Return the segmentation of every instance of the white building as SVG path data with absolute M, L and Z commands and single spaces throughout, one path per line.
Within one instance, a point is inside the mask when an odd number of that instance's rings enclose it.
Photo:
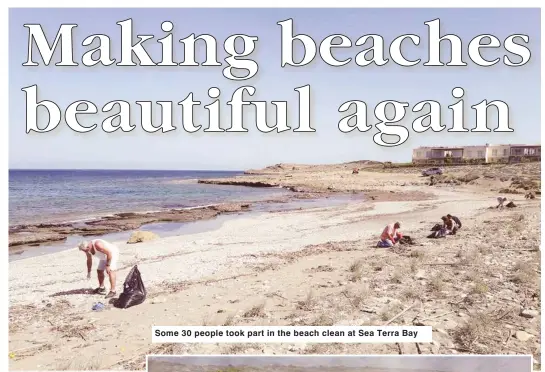
M 540 157 L 541 145 L 525 145 L 503 144 L 493 145 L 492 143 L 479 146 L 471 146 L 443 147 L 439 146 L 435 147 L 421 147 L 413 149 L 412 162 L 416 164 L 445 164 L 449 163 L 453 164 L 476 163 L 519 162 L 524 160 L 529 161 L 541 161 Z

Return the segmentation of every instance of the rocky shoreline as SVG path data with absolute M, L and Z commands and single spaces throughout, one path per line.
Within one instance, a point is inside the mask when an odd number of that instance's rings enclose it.
M 250 208 L 250 203 L 226 203 L 218 205 L 188 209 L 172 209 L 164 211 L 141 213 L 130 212 L 126 213 L 118 213 L 111 216 L 104 216 L 91 221 L 76 223 L 62 223 L 17 225 L 9 227 L 9 245 L 10 249 L 22 246 L 39 246 L 39 244 L 65 241 L 69 235 L 90 236 L 98 236 L 118 232 L 137 229 L 143 225 L 160 222 L 189 222 L 213 218 L 221 214 L 245 211 Z
M 332 188 L 326 190 L 322 190 L 317 188 L 311 188 L 299 186 L 283 185 L 276 183 L 264 181 L 248 181 L 241 179 L 207 179 L 205 180 L 198 180 L 198 183 L 204 184 L 215 185 L 240 186 L 259 188 L 282 188 L 293 192 L 300 193 L 311 193 L 322 194 L 328 192 L 335 192 Z
M 244 202 L 237 203 L 226 203 L 210 206 L 187 209 L 173 209 L 151 212 L 123 212 L 108 216 L 99 217 L 90 221 L 73 223 L 47 223 L 14 225 L 9 227 L 9 250 L 18 250 L 25 247 L 35 247 L 47 243 L 62 243 L 70 236 L 100 236 L 108 234 L 138 229 L 144 225 L 162 222 L 182 223 L 212 219 L 222 214 L 249 211 L 252 203 Z M 286 203 L 291 200 L 326 198 L 334 194 L 354 194 L 365 193 L 366 197 L 371 200 L 391 201 L 406 200 L 423 200 L 432 198 L 432 195 L 417 191 L 390 191 L 378 189 L 373 187 L 365 190 L 358 190 L 347 187 L 334 187 L 338 185 L 308 185 L 300 184 L 288 174 L 284 174 L 273 180 L 263 176 L 256 176 L 253 180 L 248 175 L 240 177 L 217 179 L 206 179 L 196 180 L 200 184 L 241 186 L 259 188 L 283 188 L 292 192 L 289 196 L 265 200 L 253 203 Z
M 95 219 L 83 222 L 65 223 L 45 223 L 13 225 L 9 227 L 9 241 L 8 245 L 10 250 L 16 250 L 26 247 L 36 247 L 46 243 L 62 243 L 71 235 L 86 236 L 100 236 L 113 233 L 139 229 L 143 225 L 162 222 L 183 223 L 212 219 L 223 214 L 249 211 L 254 204 L 286 203 L 291 200 L 311 199 L 327 197 L 328 193 L 306 192 L 302 190 L 289 189 L 296 192 L 292 195 L 250 203 L 246 202 L 225 203 L 209 206 L 149 212 L 122 212 L 107 216 L 99 217 Z M 254 185 L 250 182 L 247 187 L 267 187 Z

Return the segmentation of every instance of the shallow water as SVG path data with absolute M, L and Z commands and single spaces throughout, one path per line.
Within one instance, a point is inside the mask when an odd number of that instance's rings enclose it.
M 231 177 L 242 174 L 242 172 L 208 171 L 157 171 L 123 170 L 9 170 L 9 225 L 78 221 L 120 212 L 142 212 L 176 208 L 193 207 L 228 202 L 262 200 L 273 195 L 283 195 L 288 191 L 278 188 L 252 188 L 237 186 L 208 185 L 196 183 L 196 179 Z
M 141 226 L 138 230 L 152 231 L 162 237 L 185 235 L 207 232 L 220 228 L 225 221 L 235 218 L 246 218 L 254 214 L 274 212 L 274 211 L 327 207 L 345 204 L 362 196 L 342 195 L 327 198 L 294 200 L 287 203 L 257 203 L 253 205 L 250 211 L 233 214 L 223 214 L 208 220 L 200 220 L 184 223 L 172 223 L 168 222 L 156 223 Z M 69 236 L 64 242 L 44 244 L 36 247 L 24 247 L 11 249 L 9 253 L 9 261 L 13 261 L 50 254 L 74 248 L 79 241 L 99 238 L 114 242 L 119 241 L 127 241 L 134 230 L 129 230 L 120 232 L 98 236 L 91 236 L 83 237 L 76 235 Z

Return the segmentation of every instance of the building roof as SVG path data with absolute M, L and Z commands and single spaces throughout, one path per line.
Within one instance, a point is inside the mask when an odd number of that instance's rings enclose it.
M 424 146 L 415 148 L 414 150 L 437 149 L 456 149 L 477 148 L 488 147 L 499 146 L 522 147 L 541 147 L 541 144 L 486 144 L 482 145 L 472 145 L 462 146 L 464 145 L 458 146 Z

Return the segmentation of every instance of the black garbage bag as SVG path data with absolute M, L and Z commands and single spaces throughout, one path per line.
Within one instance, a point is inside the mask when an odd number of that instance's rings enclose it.
M 127 276 L 124 283 L 124 288 L 123 292 L 119 297 L 119 298 L 114 305 L 115 307 L 125 309 L 142 303 L 146 300 L 147 293 L 139 270 L 136 264 L 131 270 Z
M 404 235 L 399 241 L 400 244 L 403 245 L 414 245 L 416 244 L 413 239 L 409 236 L 408 235 Z
M 435 232 L 441 230 L 441 228 L 444 226 L 440 224 L 437 224 L 433 226 L 430 231 L 434 231 Z

